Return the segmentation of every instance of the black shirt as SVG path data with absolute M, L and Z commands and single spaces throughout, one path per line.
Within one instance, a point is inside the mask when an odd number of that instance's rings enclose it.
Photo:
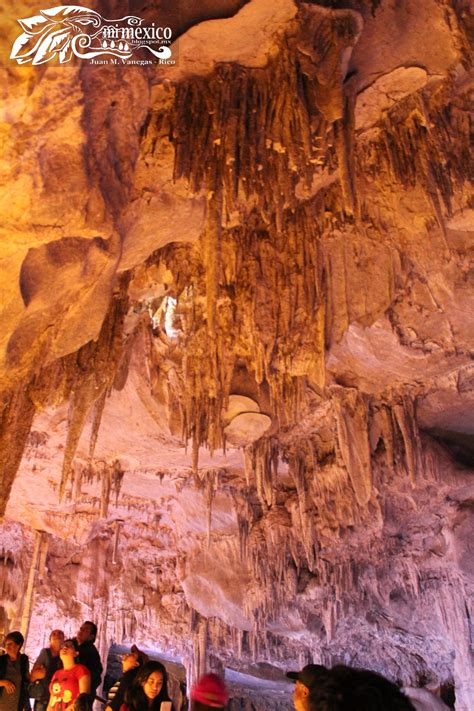
M 96 690 L 101 682 L 101 677 L 103 669 L 99 653 L 92 641 L 87 641 L 79 645 L 78 649 L 79 654 L 75 661 L 82 664 L 87 667 L 91 675 L 91 688 L 90 693 L 91 697 L 95 697 Z

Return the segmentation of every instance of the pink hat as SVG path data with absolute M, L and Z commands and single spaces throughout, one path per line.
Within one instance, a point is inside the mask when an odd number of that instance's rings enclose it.
M 228 693 L 222 679 L 215 674 L 211 673 L 202 676 L 195 685 L 191 688 L 191 700 L 196 701 L 208 706 L 217 708 L 225 706 L 228 700 Z

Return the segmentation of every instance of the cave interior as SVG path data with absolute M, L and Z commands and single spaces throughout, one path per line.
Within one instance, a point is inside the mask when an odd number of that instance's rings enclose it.
M 216 0 L 171 2 L 98 0 L 88 5 L 109 19 L 132 13 L 174 27 L 176 64 L 137 66 L 13 62 L 7 59 L 19 23 L 37 11 L 32 0 L 6 0 L 0 9 L 0 144 L 1 329 L 0 334 L 0 633 L 21 628 L 31 660 L 58 626 L 72 636 L 85 618 L 99 626 L 98 647 L 104 661 L 136 643 L 170 665 L 176 689 L 208 670 L 226 674 L 235 709 L 289 709 L 291 689 L 284 672 L 311 662 L 367 667 L 405 685 L 449 690 L 457 711 L 474 709 L 474 535 L 474 268 L 472 129 L 472 5 L 466 0 Z

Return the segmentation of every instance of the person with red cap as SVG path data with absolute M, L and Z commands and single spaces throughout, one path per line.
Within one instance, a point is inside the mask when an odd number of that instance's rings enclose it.
M 192 687 L 190 696 L 191 700 L 191 711 L 208 711 L 212 709 L 221 709 L 226 706 L 229 696 L 224 682 L 220 677 L 213 673 L 209 673 L 200 677 L 197 683 Z

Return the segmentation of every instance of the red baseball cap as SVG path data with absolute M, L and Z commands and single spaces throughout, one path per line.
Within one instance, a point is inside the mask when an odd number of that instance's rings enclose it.
M 209 673 L 202 676 L 195 685 L 191 688 L 191 700 L 196 701 L 208 706 L 218 708 L 224 707 L 228 700 L 228 692 L 222 679 L 214 673 Z

